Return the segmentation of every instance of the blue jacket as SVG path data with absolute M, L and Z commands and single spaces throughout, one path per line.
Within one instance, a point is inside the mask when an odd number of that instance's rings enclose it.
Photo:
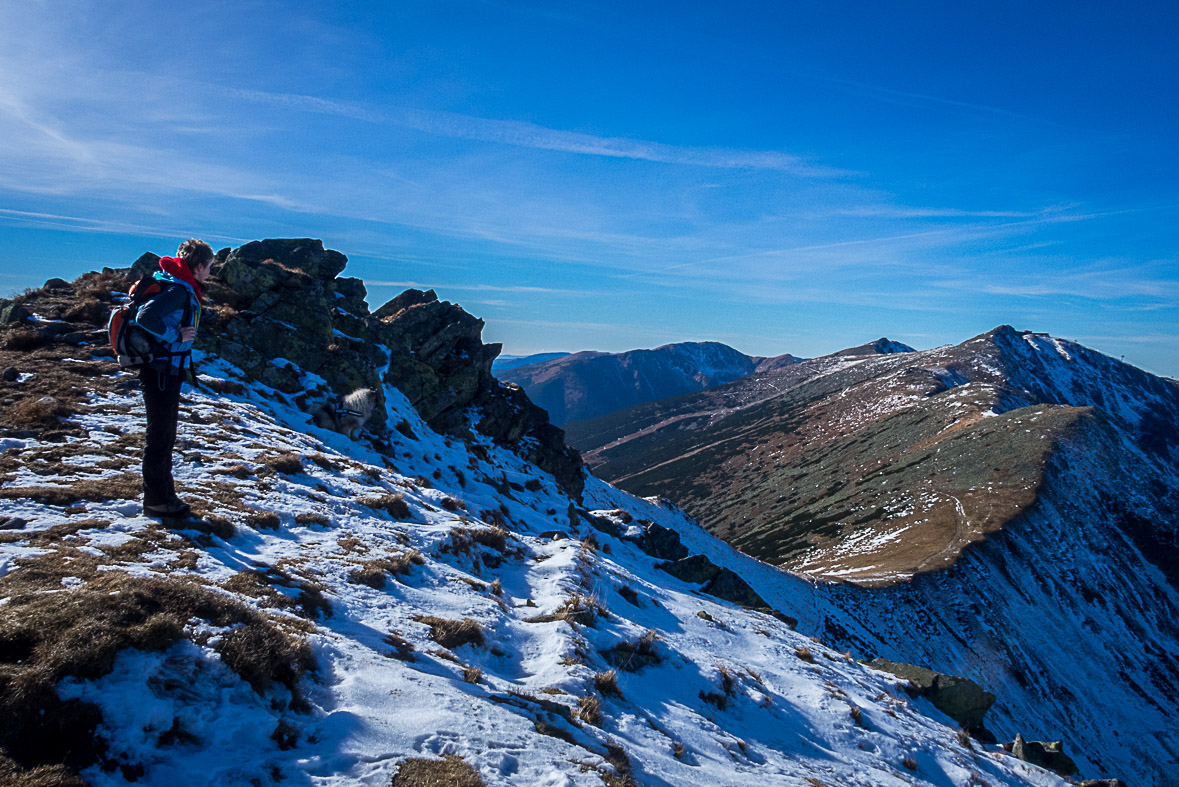
M 140 307 L 134 322 L 163 344 L 165 350 L 176 354 L 162 360 L 161 365 L 152 364 L 161 370 L 167 367 L 170 374 L 179 374 L 188 366 L 189 355 L 193 342 L 180 341 L 180 328 L 199 325 L 201 307 L 198 297 L 190 284 L 162 270 L 154 274 L 156 280 L 165 285 L 177 283 L 180 287 L 168 286 L 160 293 Z M 186 324 L 186 306 L 189 318 Z

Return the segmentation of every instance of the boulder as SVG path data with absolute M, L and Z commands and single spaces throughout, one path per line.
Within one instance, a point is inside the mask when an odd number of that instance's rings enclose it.
M 703 555 L 695 555 L 674 561 L 658 565 L 658 567 L 675 577 L 689 583 L 700 584 L 712 581 L 722 570 Z
M 7 324 L 18 323 L 27 320 L 31 315 L 27 308 L 17 303 L 10 301 L 4 301 L 0 303 L 0 324 Z
M 703 592 L 748 608 L 769 611 L 770 607 L 741 577 L 731 570 L 722 568 L 716 576 L 702 588 Z
M 281 261 L 282 265 L 293 272 L 297 271 L 320 281 L 328 281 L 333 279 L 346 268 L 347 258 L 339 252 L 325 249 L 321 240 L 304 238 L 302 239 L 269 239 L 247 243 L 230 253 L 226 260 L 226 264 L 235 259 L 245 262 L 257 264 L 267 261 Z
M 968 679 L 936 672 L 922 667 L 878 658 L 865 663 L 871 668 L 887 672 L 909 681 L 911 694 L 928 698 L 933 705 L 968 731 L 990 737 L 983 725 L 983 718 L 996 699 L 995 695 L 982 689 L 977 683 Z
M 672 529 L 647 521 L 640 523 L 641 529 L 636 528 L 639 532 L 633 535 L 627 534 L 625 539 L 633 542 L 645 552 L 653 557 L 663 560 L 675 561 L 688 557 L 689 551 L 681 542 L 679 533 Z
M 145 252 L 132 264 L 130 272 L 130 277 L 132 281 L 138 281 L 147 275 L 159 270 L 159 266 L 160 256 L 150 252 Z
M 1077 773 L 1077 767 L 1073 760 L 1064 753 L 1062 741 L 1045 742 L 1033 741 L 1025 741 L 1021 734 L 1017 734 L 1014 742 L 1003 745 L 1005 749 L 1018 759 L 1043 768 L 1051 770 L 1063 776 L 1070 776 Z
M 705 555 L 695 555 L 659 565 L 661 569 L 686 582 L 703 584 L 701 591 L 718 598 L 756 610 L 771 611 L 769 606 L 740 576 L 728 569 L 716 566 Z

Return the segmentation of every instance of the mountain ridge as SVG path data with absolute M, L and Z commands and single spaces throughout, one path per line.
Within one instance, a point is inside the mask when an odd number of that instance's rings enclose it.
M 496 372 L 501 379 L 521 386 L 533 401 L 548 412 L 554 423 L 562 424 L 594 417 L 639 403 L 716 386 L 747 375 L 759 369 L 788 365 L 798 360 L 788 354 L 771 358 L 747 356 L 728 346 L 717 342 L 683 342 L 646 350 L 635 350 L 619 353 L 583 351 L 547 361 Z

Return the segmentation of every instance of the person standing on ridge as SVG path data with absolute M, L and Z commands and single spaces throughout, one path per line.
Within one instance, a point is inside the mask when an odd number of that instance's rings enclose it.
M 146 432 L 142 466 L 143 486 L 143 513 L 148 516 L 163 518 L 187 518 L 192 509 L 176 495 L 172 474 L 173 450 L 176 438 L 181 388 L 189 372 L 191 351 L 199 323 L 202 299 L 202 286 L 211 272 L 214 256 L 211 246 L 202 240 L 189 239 L 179 246 L 176 257 L 162 257 L 154 277 L 164 288 L 140 307 L 135 317 L 135 324 L 144 329 L 161 347 L 154 361 L 140 369 L 139 377 L 143 391 L 146 414 Z

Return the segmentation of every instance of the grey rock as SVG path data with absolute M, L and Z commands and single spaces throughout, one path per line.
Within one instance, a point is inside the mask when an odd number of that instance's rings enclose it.
M 1076 773 L 1078 769 L 1074 761 L 1063 752 L 1063 741 L 1042 742 L 1036 741 L 1025 741 L 1021 734 L 1017 734 L 1013 743 L 1003 745 L 1016 758 L 1034 765 L 1051 770 L 1063 776 L 1070 776 Z
M 695 555 L 659 565 L 661 569 L 685 582 L 701 584 L 712 580 L 720 574 L 721 569 L 713 563 L 705 555 Z
M 686 582 L 703 584 L 702 592 L 753 609 L 770 610 L 769 606 L 740 576 L 728 569 L 718 567 L 703 555 L 694 555 L 671 562 L 660 564 L 659 568 Z
M 996 700 L 996 696 L 969 679 L 937 672 L 923 667 L 878 658 L 866 663 L 870 667 L 887 672 L 909 681 L 911 693 L 928 698 L 932 704 L 968 731 L 984 731 L 983 720 L 986 713 Z
M 66 289 L 70 288 L 70 284 L 63 279 L 54 277 L 47 280 L 43 286 L 44 289 Z
M 689 549 L 682 544 L 678 531 L 650 522 L 646 522 L 639 537 L 627 537 L 627 540 L 633 541 L 645 552 L 653 557 L 663 560 L 676 561 L 689 556 Z
M 132 264 L 130 272 L 130 278 L 134 281 L 138 281 L 147 275 L 159 270 L 159 262 L 161 258 L 156 254 L 149 252 L 145 252 Z
M 0 324 L 8 324 L 21 322 L 28 319 L 31 315 L 29 311 L 22 305 L 9 301 L 4 301 L 0 307 Z

